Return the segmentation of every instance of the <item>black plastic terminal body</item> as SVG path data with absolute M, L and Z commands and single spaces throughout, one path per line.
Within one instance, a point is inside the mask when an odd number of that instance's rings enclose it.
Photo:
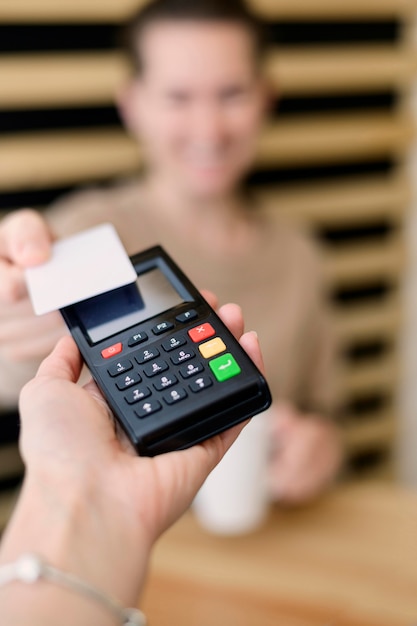
M 159 268 L 180 297 L 181 303 L 96 342 L 92 341 L 77 310 L 77 304 L 61 309 L 61 313 L 93 377 L 115 416 L 139 455 L 151 456 L 192 446 L 260 413 L 271 405 L 271 395 L 265 378 L 222 321 L 187 277 L 159 245 L 130 257 L 138 277 L 155 268 Z M 228 357 L 222 367 L 227 368 L 232 362 L 237 365 L 238 373 L 225 380 L 218 380 L 209 363 L 219 356 L 203 357 L 199 348 L 207 341 L 196 342 L 191 339 L 188 330 L 209 327 L 214 331 L 208 341 L 218 338 L 225 347 L 219 354 Z M 103 358 L 103 352 L 110 347 L 116 346 L 119 351 L 110 357 Z M 181 349 L 173 351 L 170 346 L 178 343 Z

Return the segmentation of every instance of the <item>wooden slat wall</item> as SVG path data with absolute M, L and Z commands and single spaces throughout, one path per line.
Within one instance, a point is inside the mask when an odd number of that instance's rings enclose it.
M 1 108 L 25 109 L 29 107 L 50 107 L 112 104 L 118 87 L 128 74 L 129 69 L 124 55 L 116 51 L 98 53 L 48 54 L 8 54 L 2 55 L 0 69 L 0 104 Z
M 396 49 L 385 45 L 348 47 L 337 48 L 330 56 L 324 47 L 312 51 L 301 46 L 296 49 L 273 48 L 266 59 L 265 72 L 271 86 L 282 95 L 330 94 L 343 93 L 349 88 L 357 93 L 368 93 L 370 88 L 376 91 L 401 87 L 408 84 L 414 75 L 417 67 L 417 56 L 402 48 Z M 128 74 L 129 67 L 123 55 L 116 51 L 112 52 L 75 54 L 32 54 L 29 60 L 27 55 L 3 55 L 0 70 L 0 106 L 19 109 L 31 106 L 70 106 L 111 103 L 118 86 Z
M 407 150 L 413 131 L 412 120 L 403 115 L 389 114 L 345 115 L 341 116 L 325 116 L 311 120 L 304 117 L 293 120 L 278 121 L 268 127 L 260 138 L 257 165 L 262 168 L 317 165 L 331 162 L 342 164 L 359 160 L 368 161 L 395 156 L 401 157 Z M 5 190 L 43 186 L 48 184 L 59 185 L 119 174 L 137 169 L 141 163 L 140 152 L 132 139 L 126 136 L 123 130 L 109 127 L 104 130 L 96 131 L 45 132 L 7 137 L 2 140 L 0 147 L 0 190 Z
M 271 212 L 285 214 L 313 232 L 322 244 L 327 281 L 334 306 L 337 333 L 345 356 L 345 374 L 342 384 L 347 441 L 354 467 L 363 466 L 365 460 L 380 459 L 380 466 L 389 458 L 397 422 L 394 399 L 398 374 L 396 341 L 401 322 L 400 278 L 406 262 L 402 229 L 411 191 L 403 163 L 415 133 L 413 121 L 402 103 L 417 72 L 417 55 L 404 34 L 407 21 L 417 11 L 417 0 L 249 0 L 260 16 L 270 24 L 272 40 L 264 71 L 280 102 L 269 126 L 260 138 L 257 160 L 251 180 L 255 192 L 263 198 Z M 114 95 L 130 69 L 111 36 L 120 21 L 145 0 L 72 0 L 71 4 L 50 0 L 0 0 L 0 211 L 30 204 L 39 206 L 77 184 L 100 181 L 136 171 L 142 161 L 140 151 L 122 130 L 113 106 Z M 64 34 L 62 42 L 47 43 L 54 30 Z M 88 45 L 74 45 L 79 33 L 88 33 Z M 12 31 L 13 37 L 2 36 Z
M 350 89 L 357 93 L 400 88 L 407 85 L 415 74 L 417 66 L 417 55 L 403 48 L 394 49 L 385 45 L 363 46 L 338 48 L 329 55 L 326 48 L 312 50 L 302 47 L 295 49 L 273 48 L 267 57 L 265 64 L 265 73 L 272 88 L 282 95 L 310 95 L 344 93 Z M 115 51 L 111 52 L 75 54 L 34 54 L 30 56 L 15 54 L 1 56 L 0 79 L 2 86 L 0 93 L 0 106 L 21 109 L 30 106 L 70 106 L 112 103 L 118 87 L 129 73 L 129 67 L 123 55 Z
M 291 19 L 302 20 L 311 19 L 315 20 L 320 19 L 327 20 L 332 19 L 345 20 L 349 19 L 354 20 L 368 19 L 381 20 L 409 16 L 415 8 L 415 0 L 351 0 L 347 2 L 334 2 L 334 0 L 286 0 L 282 2 L 278 0 L 250 0 L 250 4 L 265 18 L 270 20 L 279 19 Z
M 303 20 L 308 19 L 352 19 L 357 20 L 366 19 L 383 20 L 406 16 L 413 12 L 415 7 L 415 0 L 351 0 L 347 2 L 336 2 L 332 0 L 278 0 L 249 0 L 250 5 L 263 17 L 268 20 L 281 19 Z M 54 0 L 2 0 L 0 8 L 0 18 L 4 23 L 11 22 L 27 22 L 38 21 L 55 23 L 62 22 L 114 22 L 125 18 L 133 8 L 144 4 L 147 0 L 105 0 L 95 1 L 73 0 L 69 3 L 59 3 Z
M 134 8 L 144 5 L 146 0 L 104 0 L 73 0 L 69 3 L 57 2 L 53 0 L 2 0 L 0 8 L 0 20 L 4 23 L 30 23 L 34 22 L 43 23 L 115 23 L 126 18 Z

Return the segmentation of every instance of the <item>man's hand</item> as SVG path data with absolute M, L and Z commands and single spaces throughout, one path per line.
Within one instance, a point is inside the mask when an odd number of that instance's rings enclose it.
M 288 405 L 276 404 L 271 409 L 271 439 L 273 447 L 269 465 L 269 485 L 271 496 L 283 504 L 301 504 L 316 497 L 331 484 L 342 464 L 343 454 L 340 438 L 337 428 L 332 422 L 317 415 L 301 415 L 293 408 Z
M 35 316 L 26 290 L 23 269 L 47 261 L 50 255 L 52 236 L 46 223 L 37 212 L 30 210 L 20 210 L 7 215 L 0 223 L 0 404 L 17 404 L 17 397 L 21 387 L 34 373 L 40 361 L 50 352 L 60 336 L 64 333 L 64 325 L 58 312 L 38 317 Z

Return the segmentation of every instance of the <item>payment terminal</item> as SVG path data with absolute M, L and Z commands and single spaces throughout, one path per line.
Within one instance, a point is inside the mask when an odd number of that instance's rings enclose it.
M 118 421 L 139 454 L 150 456 L 191 446 L 263 411 L 270 406 L 271 398 L 267 383 L 252 361 L 204 298 L 163 249 L 157 246 L 130 257 L 137 274 L 136 282 L 88 299 L 61 309 L 62 315 L 92 375 Z

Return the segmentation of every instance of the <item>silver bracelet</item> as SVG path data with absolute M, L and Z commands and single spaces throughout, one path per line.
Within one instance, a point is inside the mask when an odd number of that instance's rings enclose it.
M 146 617 L 139 609 L 131 608 L 124 608 L 117 603 L 113 598 L 96 589 L 77 577 L 69 573 L 64 572 L 47 563 L 35 554 L 29 553 L 21 556 L 14 562 L 0 567 L 0 587 L 15 581 L 31 584 L 43 579 L 69 589 L 101 604 L 114 614 L 117 619 L 125 626 L 146 626 Z

